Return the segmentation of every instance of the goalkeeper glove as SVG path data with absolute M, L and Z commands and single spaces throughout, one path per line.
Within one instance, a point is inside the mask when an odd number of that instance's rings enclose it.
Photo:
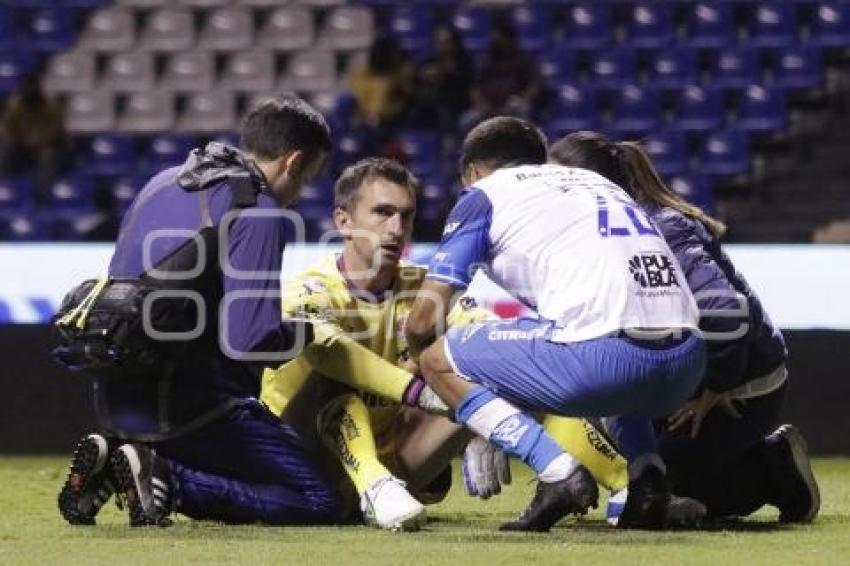
M 508 485 L 512 482 L 508 457 L 500 450 L 482 437 L 476 436 L 468 444 L 464 452 L 463 465 L 463 474 L 466 491 L 471 496 L 477 496 L 486 499 L 501 492 L 501 485 Z

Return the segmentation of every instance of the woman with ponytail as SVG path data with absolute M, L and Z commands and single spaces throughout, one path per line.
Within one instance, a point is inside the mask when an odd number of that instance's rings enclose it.
M 818 488 L 807 457 L 804 439 L 794 427 L 784 424 L 774 432 L 786 390 L 786 350 L 782 334 L 774 327 L 756 295 L 722 249 L 719 239 L 726 226 L 672 192 L 664 183 L 644 151 L 635 141 L 614 143 L 597 132 L 582 131 L 565 136 L 550 147 L 550 161 L 565 166 L 592 170 L 624 189 L 646 211 L 675 254 L 702 313 L 700 325 L 708 346 L 709 359 L 702 385 L 694 398 L 669 417 L 660 432 L 661 449 L 675 493 L 703 501 L 711 517 L 746 516 L 766 504 L 778 506 L 782 522 L 810 522 L 817 514 L 820 502 Z

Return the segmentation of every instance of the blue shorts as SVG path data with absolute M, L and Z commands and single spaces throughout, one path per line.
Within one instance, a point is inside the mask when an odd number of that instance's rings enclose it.
M 623 415 L 656 417 L 668 415 L 692 395 L 701 381 L 706 361 L 705 343 L 694 334 L 668 348 L 652 349 L 639 346 L 626 339 L 607 337 L 572 343 L 553 342 L 549 338 L 553 325 L 550 321 L 522 318 L 451 328 L 445 336 L 445 352 L 455 372 L 463 378 L 486 387 L 499 396 L 525 410 L 575 417 L 597 417 Z

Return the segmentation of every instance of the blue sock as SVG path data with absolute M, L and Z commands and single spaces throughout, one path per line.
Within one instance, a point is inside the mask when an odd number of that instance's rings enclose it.
M 456 419 L 478 434 L 487 439 L 508 455 L 518 458 L 530 466 L 539 476 L 559 456 L 565 453 L 550 436 L 546 433 L 538 422 L 484 388 L 476 386 L 461 400 L 456 409 Z

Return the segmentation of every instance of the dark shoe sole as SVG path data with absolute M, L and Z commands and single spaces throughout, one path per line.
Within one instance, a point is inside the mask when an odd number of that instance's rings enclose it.
M 108 445 L 104 437 L 92 434 L 79 441 L 74 453 L 67 478 L 58 496 L 58 507 L 63 518 L 72 525 L 95 525 L 95 518 L 93 514 L 83 513 L 80 508 L 81 499 L 86 490 L 103 470 L 107 463 L 108 457 Z M 112 494 L 106 493 L 104 499 Z
M 584 490 L 577 494 L 571 494 L 573 498 L 569 507 L 562 513 L 560 517 L 553 522 L 547 522 L 537 523 L 522 518 L 501 524 L 498 530 L 506 532 L 547 532 L 556 524 L 565 517 L 571 515 L 576 515 L 578 516 L 587 514 L 590 508 L 597 508 L 598 504 L 598 487 L 595 481 L 585 468 L 577 472 L 585 476 L 584 481 L 585 481 Z
M 780 517 L 780 522 L 811 523 L 819 512 L 821 502 L 819 488 L 811 467 L 806 441 L 797 428 L 791 425 L 782 425 L 777 431 L 788 443 L 796 470 L 805 484 L 811 499 L 811 505 L 805 514 L 801 517 Z

